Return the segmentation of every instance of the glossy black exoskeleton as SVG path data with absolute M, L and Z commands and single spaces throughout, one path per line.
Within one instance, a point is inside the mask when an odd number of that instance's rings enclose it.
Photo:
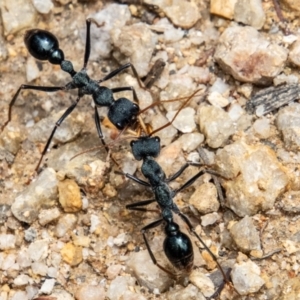
M 132 153 L 137 160 L 143 160 L 141 169 L 142 173 L 148 181 L 142 180 L 128 173 L 123 174 L 128 178 L 140 184 L 151 188 L 155 196 L 155 199 L 140 201 L 126 206 L 127 209 L 141 211 L 148 211 L 143 207 L 155 202 L 159 205 L 161 212 L 161 218 L 142 228 L 142 232 L 148 251 L 153 262 L 161 269 L 170 274 L 171 272 L 166 269 L 157 262 L 151 249 L 146 236 L 146 232 L 164 222 L 166 236 L 164 244 L 164 252 L 172 264 L 178 269 L 182 271 L 189 272 L 193 265 L 193 250 L 191 242 L 188 236 L 181 232 L 178 225 L 173 220 L 173 213 L 177 214 L 187 225 L 192 232 L 216 262 L 226 283 L 228 281 L 227 277 L 216 257 L 206 245 L 201 238 L 196 232 L 188 217 L 180 211 L 173 199 L 178 193 L 191 185 L 201 176 L 205 173 L 215 175 L 219 175 L 212 170 L 201 170 L 179 188 L 175 190 L 171 189 L 168 183 L 179 177 L 188 166 L 200 164 L 188 162 L 175 173 L 171 177 L 167 178 L 161 167 L 154 159 L 160 152 L 160 140 L 158 137 L 142 136 L 131 142 Z
M 140 110 L 137 104 L 125 98 L 114 99 L 113 94 L 122 91 L 132 91 L 134 100 L 138 101 L 136 93 L 133 87 L 122 87 L 110 89 L 99 84 L 110 79 L 129 67 L 133 70 L 134 75 L 136 76 L 140 86 L 142 86 L 135 69 L 130 63 L 123 65 L 110 73 L 100 80 L 93 80 L 87 75 L 86 68 L 89 59 L 91 46 L 90 37 L 90 27 L 92 22 L 99 26 L 95 20 L 91 19 L 86 20 L 87 29 L 85 50 L 83 67 L 80 71 L 76 72 L 73 67 L 72 62 L 64 59 L 64 53 L 59 47 L 59 43 L 56 37 L 51 33 L 47 31 L 38 29 L 34 29 L 27 31 L 24 38 L 25 44 L 30 54 L 35 58 L 39 60 L 48 60 L 51 64 L 60 65 L 61 69 L 72 77 L 72 80 L 64 86 L 43 86 L 21 85 L 13 97 L 9 105 L 8 119 L 3 125 L 1 129 L 2 131 L 11 120 L 12 108 L 20 92 L 27 89 L 49 92 L 53 92 L 61 90 L 66 90 L 78 89 L 78 95 L 76 100 L 63 114 L 56 123 L 48 139 L 35 170 L 38 171 L 41 162 L 48 149 L 56 130 L 77 105 L 80 99 L 85 95 L 92 95 L 95 105 L 95 121 L 98 134 L 103 144 L 106 145 L 103 136 L 100 123 L 100 118 L 96 107 L 108 107 L 108 118 L 120 131 L 135 122 L 137 116 Z

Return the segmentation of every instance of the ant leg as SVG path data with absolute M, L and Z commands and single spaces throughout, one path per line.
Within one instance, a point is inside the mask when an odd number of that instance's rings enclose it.
M 198 173 L 191 178 L 179 188 L 175 190 L 174 191 L 174 195 L 175 195 L 191 185 L 201 176 L 206 173 L 217 176 L 219 176 L 220 175 L 216 172 L 212 170 L 209 170 L 205 169 L 198 172 Z M 197 165 L 196 163 L 195 165 Z
M 89 59 L 91 47 L 90 31 L 91 23 L 93 23 L 98 27 L 100 27 L 104 24 L 98 24 L 98 23 L 95 19 L 91 18 L 87 18 L 89 19 L 86 19 L 86 38 L 85 49 L 84 60 L 83 69 L 86 69 L 87 64 Z
M 131 86 L 127 86 L 129 87 L 124 87 L 114 88 L 110 90 L 114 93 L 125 91 L 131 91 L 133 94 L 133 98 L 135 102 L 139 103 L 139 99 L 138 99 L 135 89 Z
M 141 207 L 139 206 L 146 206 L 154 202 L 156 202 L 156 199 L 148 199 L 150 200 L 145 200 L 130 204 L 125 206 L 127 210 L 141 211 L 145 212 L 149 211 L 154 212 L 160 212 L 157 210 L 153 210 Z
M 140 179 L 128 173 L 121 172 L 117 171 L 115 171 L 116 174 L 123 175 L 139 184 L 147 187 L 151 187 L 151 185 L 147 182 Z
M 228 283 L 229 283 L 224 271 L 217 258 L 215 255 L 204 242 L 200 236 L 199 236 L 195 230 L 195 229 L 186 215 L 184 214 L 177 208 L 175 211 L 175 213 L 177 213 L 188 226 L 190 230 L 196 237 L 200 242 L 208 253 L 209 253 L 216 263 L 218 267 L 221 272 L 225 282 Z
M 168 274 L 173 278 L 176 277 L 172 272 L 168 270 L 164 267 L 158 263 L 152 251 L 149 243 L 147 239 L 146 234 L 147 231 L 156 227 L 160 225 L 163 221 L 163 219 L 159 219 L 147 225 L 141 229 L 141 231 L 143 235 L 144 241 L 147 248 L 149 254 L 153 263 L 162 270 Z
M 45 154 L 46 154 L 50 144 L 57 129 L 65 119 L 68 115 L 69 116 L 74 109 L 77 105 L 80 99 L 80 97 L 79 96 L 76 100 L 76 102 L 71 105 L 63 114 L 56 123 L 50 135 L 44 148 L 41 156 L 37 165 L 35 169 L 35 172 L 37 172 L 39 168 L 43 158 Z
M 145 89 L 140 79 L 139 78 L 138 74 L 136 70 L 132 64 L 131 63 L 127 63 L 117 68 L 119 69 L 114 70 L 105 76 L 103 79 L 99 80 L 98 79 L 98 83 L 101 83 L 105 81 L 110 79 L 120 73 L 124 70 L 128 68 L 131 68 L 138 82 L 140 87 L 144 89 Z
M 174 180 L 180 176 L 184 171 L 187 167 L 192 166 L 199 166 L 199 163 L 188 162 L 180 168 L 177 172 L 168 178 L 166 179 L 166 183 L 170 182 Z
M 1 130 L 2 131 L 3 131 L 7 124 L 11 121 L 12 109 L 13 105 L 14 105 L 21 90 L 27 90 L 27 89 L 49 92 L 55 92 L 57 91 L 66 89 L 66 87 L 65 86 L 55 87 L 42 86 L 24 85 L 25 84 L 21 85 L 13 97 L 10 103 L 9 102 L 8 118 L 6 122 L 2 125 Z
M 98 135 L 101 141 L 107 152 L 109 152 L 109 149 L 106 144 L 104 138 L 101 127 L 100 117 L 97 109 L 97 107 L 96 105 L 94 109 L 95 111 L 95 122 L 97 130 Z

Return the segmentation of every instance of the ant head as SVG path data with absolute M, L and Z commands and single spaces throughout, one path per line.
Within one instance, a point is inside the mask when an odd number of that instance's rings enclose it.
M 57 38 L 51 33 L 47 31 L 38 29 L 29 30 L 25 33 L 24 40 L 25 44 L 30 54 L 35 58 L 41 60 L 49 60 L 50 63 L 55 64 L 60 64 L 64 60 L 64 56 L 63 51 L 59 49 L 59 44 Z
M 108 117 L 111 122 L 118 128 L 116 129 L 122 130 L 126 127 L 129 126 L 135 121 L 140 109 L 138 105 L 125 98 L 120 98 L 113 102 L 113 103 L 109 108 Z
M 143 160 L 147 157 L 154 157 L 154 158 L 158 156 L 160 152 L 160 138 L 158 137 L 141 136 L 141 137 L 134 141 L 131 141 L 130 146 L 131 144 L 132 152 L 136 160 Z

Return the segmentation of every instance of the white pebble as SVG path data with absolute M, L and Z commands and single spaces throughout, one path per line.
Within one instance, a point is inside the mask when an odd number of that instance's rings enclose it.
M 100 224 L 100 222 L 99 217 L 95 215 L 91 215 L 91 220 L 90 233 L 92 233 L 97 229 Z
M 27 60 L 26 67 L 26 77 L 28 82 L 30 82 L 38 78 L 40 73 L 40 70 L 39 70 L 37 65 L 35 59 L 33 59 L 30 55 Z
M 16 239 L 15 235 L 9 234 L 0 234 L 0 250 L 5 250 L 15 248 L 15 245 Z
M 262 118 L 257 120 L 256 120 L 253 125 L 253 128 L 256 133 L 260 138 L 264 138 L 265 139 L 269 137 L 271 133 L 270 130 L 270 120 L 266 118 Z
M 207 100 L 213 105 L 219 107 L 226 107 L 229 103 L 228 99 L 224 97 L 218 92 L 214 91 L 208 95 Z
M 196 127 L 195 120 L 194 122 L 195 111 L 193 108 L 187 107 L 183 109 L 182 109 L 177 116 L 173 122 L 172 125 L 176 128 L 183 133 L 188 133 L 193 131 Z M 175 111 L 171 111 L 167 113 L 167 117 L 169 121 L 171 121 L 177 112 Z
M 53 8 L 53 4 L 51 0 L 32 0 L 34 6 L 37 11 L 42 14 L 48 14 Z
M 33 273 L 36 274 L 40 274 L 38 275 L 45 276 L 47 274 L 48 270 L 48 268 L 46 264 L 39 262 L 35 262 L 31 264 L 31 268 Z
M 41 288 L 39 292 L 41 293 L 39 294 L 47 294 L 47 295 L 51 294 L 52 291 L 54 287 L 55 283 L 55 279 L 46 279 Z
M 30 277 L 24 274 L 21 274 L 17 276 L 14 280 L 14 284 L 17 286 L 22 286 L 28 284 L 30 278 L 28 278 Z
M 46 240 L 38 240 L 31 244 L 30 245 L 28 249 L 30 258 L 34 261 L 38 261 L 46 258 L 48 254 L 48 241 Z

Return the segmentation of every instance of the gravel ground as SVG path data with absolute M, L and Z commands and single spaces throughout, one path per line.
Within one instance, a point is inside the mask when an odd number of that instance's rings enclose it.
M 203 162 L 220 174 L 219 179 L 206 173 L 191 186 L 177 195 L 175 201 L 180 209 L 189 216 L 199 235 L 217 256 L 224 270 L 231 268 L 231 283 L 225 286 L 218 299 L 299 299 L 300 289 L 299 271 L 300 255 L 300 206 L 299 155 L 300 137 L 298 72 L 300 47 L 298 12 L 291 1 L 280 1 L 281 10 L 276 13 L 273 1 L 182 1 L 76 1 L 43 1 L 17 0 L 12 3 L 3 0 L 0 4 L 2 18 L 0 42 L 0 125 L 6 122 L 9 103 L 20 85 L 64 86 L 70 79 L 69 75 L 50 63 L 37 61 L 30 56 L 23 42 L 25 29 L 39 28 L 51 31 L 58 39 L 66 59 L 72 61 L 75 70 L 81 70 L 83 63 L 87 17 L 95 18 L 100 25 L 91 27 L 92 48 L 87 74 L 94 79 L 100 79 L 129 60 L 135 66 L 141 78 L 145 77 L 156 60 L 162 59 L 166 65 L 160 78 L 147 90 L 141 89 L 131 71 L 121 73 L 103 84 L 108 87 L 135 86 L 141 108 L 145 108 L 158 100 L 162 101 L 141 115 L 155 130 L 172 118 L 183 101 L 162 102 L 194 95 L 170 127 L 158 132 L 163 148 L 157 160 L 168 176 L 175 173 L 186 161 Z M 0 134 L 0 275 L 0 300 L 37 299 L 112 299 L 208 299 L 223 281 L 215 263 L 179 218 L 175 218 L 183 232 L 188 233 L 194 245 L 194 269 L 180 282 L 175 282 L 153 264 L 147 251 L 139 229 L 159 217 L 154 203 L 151 212 L 134 212 L 124 209 L 127 204 L 152 197 L 151 191 L 115 173 L 120 170 L 141 177 L 141 162 L 136 161 L 130 151 L 129 139 L 123 135 L 115 141 L 119 133 L 106 117 L 108 111 L 99 107 L 105 140 L 112 148 L 109 156 L 101 145 L 95 127 L 91 97 L 85 96 L 58 130 L 37 174 L 33 172 L 55 123 L 76 98 L 76 91 L 49 93 L 27 90 L 21 92 L 13 108 L 12 119 Z M 164 231 L 162 225 L 147 233 L 151 247 L 162 266 L 172 269 L 163 252 Z M 200 170 L 192 165 L 170 186 L 175 190 Z M 98 145 L 98 148 L 70 159 L 75 155 Z M 132 92 L 117 93 L 132 100 Z M 281 12 L 285 20 L 279 18 Z

